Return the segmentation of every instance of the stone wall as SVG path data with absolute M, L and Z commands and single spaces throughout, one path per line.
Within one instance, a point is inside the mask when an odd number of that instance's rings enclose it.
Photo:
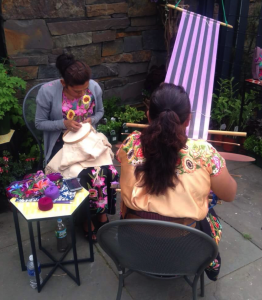
M 47 1 L 42 0 L 2 0 L 2 6 L 6 44 L 8 54 L 20 70 L 27 73 L 25 78 L 28 82 L 27 90 L 38 83 L 49 81 L 60 76 L 55 66 L 56 57 L 63 52 L 74 54 L 76 58 L 87 63 L 92 68 L 92 78 L 98 81 L 104 91 L 104 98 L 119 95 L 124 103 L 136 103 L 140 101 L 142 88 L 148 71 L 154 65 L 165 64 L 166 57 L 163 27 L 158 17 L 156 5 L 148 0 L 54 0 Z

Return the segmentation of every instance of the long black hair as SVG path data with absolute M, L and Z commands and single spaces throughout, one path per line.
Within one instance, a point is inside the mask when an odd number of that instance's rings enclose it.
M 183 87 L 177 86 L 173 84 L 162 83 L 153 93 L 150 100 L 149 113 L 150 125 L 141 133 L 141 142 L 143 154 L 146 162 L 136 167 L 135 174 L 138 181 L 140 178 L 140 186 L 145 187 L 149 194 L 164 194 L 168 188 L 175 188 L 178 178 L 176 172 L 176 167 L 179 157 L 179 151 L 186 145 L 187 139 L 184 123 L 188 120 L 191 111 L 189 98 Z

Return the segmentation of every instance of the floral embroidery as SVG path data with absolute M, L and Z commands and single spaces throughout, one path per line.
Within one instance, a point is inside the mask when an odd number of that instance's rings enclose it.
M 90 201 L 90 205 L 91 211 L 95 211 L 97 213 L 102 213 L 106 212 L 110 213 L 115 207 L 116 196 L 116 192 L 113 187 L 108 190 L 108 185 L 114 183 L 118 184 L 119 183 L 112 180 L 118 180 L 118 172 L 112 165 L 104 167 L 98 167 L 95 169 L 91 168 L 88 172 L 89 179 L 86 184 L 89 192 Z M 112 199 L 114 202 L 114 207 L 112 208 Z
M 211 230 L 211 236 L 217 244 L 218 245 L 221 239 L 222 235 L 222 226 L 218 218 L 217 218 L 210 213 L 209 212 L 206 218 L 210 226 Z
M 85 104 L 89 104 L 90 100 L 91 102 L 91 97 L 89 95 L 85 95 L 83 98 L 83 103 Z
M 75 112 L 74 111 L 70 109 L 67 114 L 67 119 L 69 120 L 73 120 L 74 116 L 75 116 Z
M 85 93 L 87 94 L 83 96 L 83 97 L 72 100 L 67 98 L 65 94 L 63 92 L 63 97 L 62 108 L 63 118 L 66 119 L 73 120 L 78 122 L 82 122 L 86 119 L 92 116 L 94 112 L 95 102 L 94 96 L 92 94 L 88 88 Z
M 201 140 L 196 140 L 188 139 L 186 146 L 180 150 L 179 157 L 177 163 L 177 174 L 181 175 L 187 173 L 193 173 L 197 170 L 203 168 L 208 168 L 212 175 L 214 176 L 219 174 L 221 170 L 225 165 L 225 161 L 216 150 L 213 146 L 206 142 Z M 121 147 L 118 151 L 117 156 L 121 148 L 125 151 L 127 155 L 128 163 L 134 166 L 144 163 L 144 159 L 140 141 L 140 137 L 141 133 L 135 130 L 123 143 Z

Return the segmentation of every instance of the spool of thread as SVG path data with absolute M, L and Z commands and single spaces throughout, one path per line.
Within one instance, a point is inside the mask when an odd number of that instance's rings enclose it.
M 53 200 L 49 197 L 43 197 L 39 199 L 38 204 L 39 210 L 44 211 L 48 211 L 52 209 L 53 207 Z
M 60 193 L 58 188 L 56 187 L 58 186 L 53 185 L 55 186 L 49 186 L 45 191 L 45 195 L 46 197 L 50 197 L 53 201 L 54 200 L 60 196 Z

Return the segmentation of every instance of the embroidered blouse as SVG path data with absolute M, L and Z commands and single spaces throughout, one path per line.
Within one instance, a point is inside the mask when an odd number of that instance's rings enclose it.
M 72 100 L 67 98 L 67 97 L 64 92 L 62 95 L 63 100 L 62 101 L 62 109 L 63 117 L 64 119 L 73 120 L 79 122 L 79 123 L 92 116 L 94 112 L 95 102 L 94 96 L 93 95 L 89 89 L 86 90 L 86 95 L 80 98 L 76 98 Z
M 208 197 L 211 187 L 211 176 L 217 176 L 225 165 L 225 161 L 213 146 L 205 141 L 188 139 L 185 149 L 181 149 L 176 167 L 179 181 L 174 189 L 168 189 L 166 193 L 158 196 L 147 194 L 144 189 L 138 186 L 134 174 L 135 167 L 139 164 L 143 163 L 144 159 L 141 147 L 140 138 L 140 132 L 135 131 L 124 141 L 117 153 L 117 158 L 121 165 L 121 175 L 120 179 L 122 203 L 121 210 L 124 215 L 126 211 L 126 207 L 139 211 L 144 211 L 157 213 L 161 215 L 176 218 L 189 218 L 195 220 L 201 220 L 206 217 L 208 210 Z M 161 174 L 159 174 L 159 180 L 161 180 Z

